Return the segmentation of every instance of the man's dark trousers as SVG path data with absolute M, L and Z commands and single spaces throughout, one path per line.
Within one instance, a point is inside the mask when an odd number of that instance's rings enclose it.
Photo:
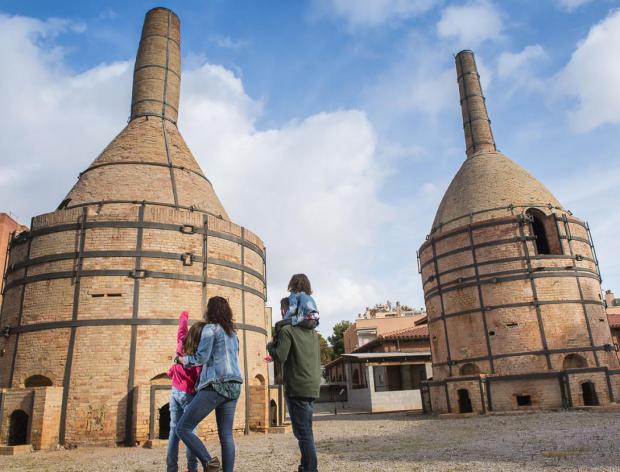
M 288 410 L 292 425 L 294 435 L 298 441 L 301 454 L 301 464 L 299 468 L 299 472 L 317 472 L 317 457 L 313 434 L 312 425 L 313 409 L 314 399 L 310 398 L 290 397 L 286 397 Z

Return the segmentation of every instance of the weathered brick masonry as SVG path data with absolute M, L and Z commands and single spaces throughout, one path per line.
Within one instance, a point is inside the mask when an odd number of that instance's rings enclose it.
M 472 51 L 464 51 L 455 56 L 464 127 L 467 158 L 451 183 L 439 206 L 430 234 L 418 252 L 428 315 L 434 375 L 425 393 L 430 396 L 434 413 L 569 407 L 609 403 L 620 395 L 618 358 L 611 336 L 601 292 L 598 265 L 588 225 L 568 212 L 541 183 L 501 153 L 497 152 Z
M 0 376 L 0 442 L 14 444 L 25 427 L 27 439 L 36 448 L 78 443 L 133 444 L 166 436 L 169 382 L 165 375 L 174 355 L 178 314 L 188 308 L 194 321 L 200 319 L 209 296 L 222 295 L 231 302 L 241 344 L 240 363 L 246 381 L 234 424 L 237 430 L 264 429 L 268 424 L 267 368 L 262 360 L 270 325 L 265 310 L 265 246 L 255 234 L 232 222 L 177 129 L 180 75 L 180 32 L 178 16 L 160 7 L 147 12 L 135 66 L 130 122 L 84 172 L 55 212 L 34 217 L 31 230 L 16 237 L 11 243 L 0 325 L 9 328 L 9 336 L 1 339 Z M 201 434 L 215 430 L 213 417 L 201 425 Z

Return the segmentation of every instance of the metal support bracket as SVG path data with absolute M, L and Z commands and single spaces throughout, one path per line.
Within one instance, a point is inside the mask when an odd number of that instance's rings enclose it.
M 131 278 L 138 279 L 145 279 L 148 275 L 148 271 L 143 269 L 137 269 L 132 271 L 131 271 L 129 275 Z
M 195 234 L 196 230 L 195 226 L 187 224 L 185 224 L 181 226 L 180 225 L 180 229 L 181 233 L 186 234 Z
M 187 252 L 187 253 L 182 254 L 181 259 L 183 263 L 184 266 L 192 266 L 194 261 L 194 255 L 191 253 Z

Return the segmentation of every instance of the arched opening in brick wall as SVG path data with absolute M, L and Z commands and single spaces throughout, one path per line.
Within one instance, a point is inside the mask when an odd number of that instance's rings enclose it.
M 40 387 L 45 387 L 52 386 L 53 384 L 52 380 L 45 376 L 41 375 L 35 375 L 28 377 L 25 381 L 25 388 Z
M 473 411 L 472 404 L 469 392 L 467 389 L 458 389 L 457 392 L 458 397 L 459 413 L 472 413 Z
M 170 379 L 167 374 L 168 373 L 160 373 L 150 379 L 150 383 L 155 384 L 166 384 L 170 383 Z
M 250 402 L 249 423 L 250 429 L 254 430 L 263 431 L 267 425 L 266 426 L 267 416 L 267 392 L 265 384 L 265 379 L 261 374 L 257 374 L 252 380 L 249 389 Z
M 554 214 L 548 215 L 539 210 L 531 208 L 527 210 L 526 214 L 530 217 L 530 225 L 531 233 L 535 238 L 536 253 L 540 255 L 560 255 L 563 253 Z
M 277 403 L 272 399 L 270 402 L 270 425 L 273 426 L 277 426 L 278 424 L 278 410 Z
M 9 446 L 23 445 L 28 443 L 28 432 L 29 416 L 24 410 L 16 410 L 10 415 L 9 422 L 9 429 L 8 440 L 7 442 Z
M 586 381 L 581 384 L 583 403 L 586 406 L 595 406 L 599 405 L 598 397 L 594 383 L 590 381 Z
M 563 363 L 563 369 L 568 369 L 583 368 L 588 367 L 588 363 L 586 359 L 582 356 L 578 354 L 569 354 L 564 357 Z
M 460 367 L 460 375 L 464 376 L 467 375 L 475 375 L 480 374 L 480 370 L 478 366 L 474 363 L 466 363 Z
M 170 412 L 169 405 L 168 403 L 164 405 L 159 409 L 159 413 L 158 438 L 161 439 L 168 439 L 170 434 Z

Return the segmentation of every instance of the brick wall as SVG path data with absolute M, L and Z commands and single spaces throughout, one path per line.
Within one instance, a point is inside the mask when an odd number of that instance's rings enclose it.
M 128 324 L 102 325 L 101 320 L 129 320 L 133 314 L 135 280 L 127 275 L 85 275 L 80 278 L 77 319 L 92 322 L 95 326 L 79 326 L 75 331 L 67 399 L 66 443 L 115 443 L 124 441 L 132 329 Z M 202 318 L 202 261 L 185 266 L 181 259 L 142 256 L 140 268 L 157 273 L 179 274 L 196 280 L 166 279 L 147 276 L 139 282 L 137 318 L 141 320 L 170 320 L 170 325 L 136 325 L 134 384 L 140 395 L 144 395 L 154 378 L 168 370 L 176 344 L 176 320 L 181 309 L 189 309 L 192 321 Z M 263 279 L 240 270 L 242 247 L 240 243 L 212 235 L 207 237 L 208 256 L 206 298 L 217 295 L 227 297 L 233 310 L 235 321 L 269 331 L 266 322 L 264 300 L 256 294 L 248 292 L 242 298 L 241 283 L 261 293 L 265 291 Z M 16 335 L 4 341 L 4 356 L 0 358 L 0 383 L 22 388 L 26 379 L 33 375 L 43 375 L 51 380 L 54 386 L 63 387 L 72 329 L 63 327 L 20 334 L 13 375 L 10 379 Z M 23 267 L 9 274 L 9 280 L 16 283 L 8 290 L 1 323 L 16 325 L 20 317 L 23 325 L 69 321 L 73 317 L 76 283 L 73 277 L 52 278 L 23 284 L 17 283 L 25 273 Z M 95 228 L 85 229 L 84 251 L 92 256 L 83 258 L 82 271 L 132 271 L 136 263 L 137 228 Z M 26 274 L 40 276 L 73 270 L 77 262 L 74 254 L 79 250 L 80 232 L 76 226 L 64 231 L 35 235 L 30 246 L 30 259 L 55 255 L 66 259 L 43 262 L 32 261 Z M 170 230 L 144 228 L 142 250 L 173 254 L 191 253 L 203 258 L 203 235 Z M 240 365 L 245 377 L 247 348 L 247 376 L 251 384 L 258 378 L 267 379 L 267 369 L 264 363 L 266 336 L 258 332 L 238 330 L 241 346 Z M 199 213 L 146 206 L 144 221 L 175 225 L 189 224 L 202 229 L 203 217 Z M 87 211 L 87 220 L 103 224 L 107 221 L 137 221 L 137 206 L 104 205 Z M 250 417 L 257 424 L 267 425 L 268 419 L 266 384 L 248 390 L 252 396 Z M 34 228 L 40 230 L 61 224 L 76 223 L 82 211 L 64 210 L 35 218 Z M 138 441 L 147 440 L 150 409 L 134 401 L 137 408 L 132 425 Z M 241 238 L 241 227 L 209 215 L 207 222 L 210 230 Z M 264 277 L 264 261 L 250 246 L 243 249 L 244 266 Z M 235 429 L 243 430 L 245 422 L 245 388 L 237 410 Z M 16 262 L 27 260 L 28 242 L 15 246 L 10 258 Z M 246 230 L 245 238 L 262 248 L 261 240 Z M 126 256 L 100 254 L 95 251 L 129 251 Z M 260 396 L 264 401 L 253 401 Z
M 581 222 L 569 216 L 565 222 L 563 214 L 551 214 L 551 220 L 557 217 L 558 239 L 556 247 L 563 253 L 555 255 L 539 255 L 534 241 L 519 240 L 522 231 L 525 236 L 533 235 L 532 228 L 527 222 L 521 227 L 516 218 L 486 222 L 472 227 L 471 236 L 476 247 L 472 249 L 468 227 L 442 233 L 437 237 L 432 236 L 420 249 L 421 272 L 425 293 L 435 380 L 458 375 L 460 367 L 466 363 L 474 363 L 481 373 L 489 375 L 511 375 L 563 369 L 564 358 L 573 350 L 583 357 L 588 367 L 606 366 L 611 369 L 618 369 L 618 358 L 615 352 L 605 351 L 602 347 L 613 342 L 602 302 L 600 284 L 588 233 Z M 535 381 L 532 396 L 537 407 L 543 408 L 561 406 L 558 388 L 554 382 Z M 498 389 L 497 409 L 515 409 L 515 389 L 527 389 L 528 383 L 494 383 L 491 388 Z M 480 277 L 480 286 L 476 282 L 474 260 Z M 431 395 L 438 395 L 441 389 L 431 388 Z M 535 278 L 528 279 L 530 265 Z M 537 310 L 535 300 L 543 302 Z M 493 364 L 486 358 L 493 355 Z M 550 353 L 545 355 L 545 344 Z M 601 401 L 609 401 L 605 395 Z

